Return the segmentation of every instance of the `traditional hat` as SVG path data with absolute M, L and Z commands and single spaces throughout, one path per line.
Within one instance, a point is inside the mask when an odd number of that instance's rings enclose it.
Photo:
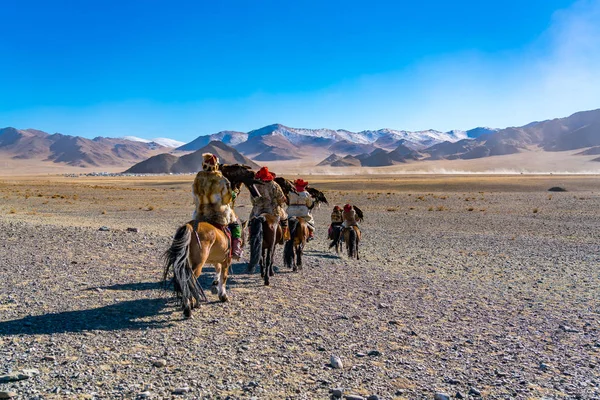
M 300 178 L 298 178 L 293 182 L 295 186 L 296 191 L 301 192 L 305 190 L 305 188 L 308 184 L 308 182 Z
M 352 210 L 352 206 L 350 204 L 346 204 L 344 207 L 344 211 L 348 212 Z
M 256 173 L 255 177 L 261 180 L 264 182 L 268 182 L 272 181 L 275 177 L 275 174 L 270 172 L 266 166 L 264 166 Z
M 217 169 L 218 167 L 219 162 L 218 158 L 214 154 L 208 153 L 203 153 L 202 155 L 203 159 L 202 164 L 202 169 L 205 171 L 213 171 Z

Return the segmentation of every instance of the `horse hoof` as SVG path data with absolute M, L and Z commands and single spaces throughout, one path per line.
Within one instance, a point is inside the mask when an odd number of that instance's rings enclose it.
M 270 284 L 270 282 L 266 281 L 264 283 L 265 286 L 269 286 Z
M 270 273 L 269 271 L 269 276 L 272 277 L 276 274 L 275 273 L 271 271 Z
M 228 302 L 229 300 L 228 296 L 225 294 L 226 295 L 221 295 L 219 296 L 219 300 L 222 302 Z
M 183 314 L 184 314 L 184 318 L 187 319 L 191 319 L 192 317 L 192 313 L 191 309 L 187 308 L 185 308 Z

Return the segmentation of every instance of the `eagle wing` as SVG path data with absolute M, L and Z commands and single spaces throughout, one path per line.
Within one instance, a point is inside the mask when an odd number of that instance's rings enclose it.
M 274 181 L 280 186 L 286 197 L 287 198 L 290 192 L 297 193 L 292 182 L 282 177 L 275 177 Z
M 364 220 L 364 215 L 362 211 L 358 207 L 354 205 L 353 208 L 355 210 L 357 217 L 357 219 L 360 223 L 361 222 Z
M 315 207 L 316 206 L 318 207 L 321 203 L 328 204 L 329 204 L 323 192 L 322 192 L 315 188 L 308 186 L 305 190 L 310 194 L 314 201 L 313 205 L 311 209 Z

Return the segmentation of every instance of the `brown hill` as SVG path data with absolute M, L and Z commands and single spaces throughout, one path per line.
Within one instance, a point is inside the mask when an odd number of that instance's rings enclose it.
M 377 147 L 371 144 L 354 143 L 347 140 L 341 140 L 333 144 L 328 147 L 328 150 L 335 153 L 347 155 L 356 155 L 365 153 L 369 153 L 375 150 Z
M 268 161 L 292 159 L 297 159 L 299 155 L 299 148 L 293 144 L 287 139 L 284 136 L 276 134 L 267 134 L 269 135 L 254 136 L 250 137 L 247 141 L 236 146 L 235 149 L 245 155 L 261 161 Z
M 154 143 L 147 143 L 137 142 L 121 139 L 98 137 L 92 140 L 76 136 L 71 136 L 59 134 L 49 134 L 45 132 L 31 129 L 21 130 L 9 127 L 0 130 L 0 155 L 16 159 L 33 159 L 83 167 L 96 166 L 121 166 L 142 160 L 158 152 L 167 151 L 167 149 Z
M 330 164 L 333 167 L 342 167 L 357 166 L 361 166 L 361 160 L 354 156 L 350 155 L 347 156 L 339 160 L 335 161 Z
M 341 157 L 337 155 L 335 153 L 330 155 L 317 164 L 317 166 L 328 166 L 337 161 L 341 160 Z
M 258 165 L 248 158 L 239 153 L 237 150 L 219 141 L 213 141 L 195 152 L 179 157 L 168 154 L 163 154 L 155 156 L 133 166 L 124 173 L 191 173 L 199 171 L 202 167 L 202 154 L 208 152 L 217 155 L 221 163 L 233 164 L 238 163 L 249 165 L 253 168 L 258 168 Z

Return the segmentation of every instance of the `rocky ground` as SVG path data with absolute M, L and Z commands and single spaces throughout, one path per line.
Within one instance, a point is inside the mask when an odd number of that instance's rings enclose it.
M 235 265 L 228 285 L 231 302 L 221 303 L 208 291 L 209 303 L 194 311 L 194 319 L 184 320 L 171 292 L 162 290 L 160 258 L 177 226 L 188 219 L 192 208 L 186 177 L 173 182 L 101 180 L 91 182 L 53 181 L 0 181 L 0 398 L 42 399 L 85 398 L 327 399 L 331 397 L 397 399 L 471 398 L 500 399 L 600 399 L 600 183 L 596 177 L 559 179 L 568 192 L 546 192 L 559 178 L 539 180 L 515 176 L 508 180 L 447 178 L 433 182 L 369 179 L 354 184 L 324 179 L 321 183 L 332 203 L 356 202 L 365 212 L 360 262 L 328 251 L 325 239 L 330 207 L 316 211 L 317 239 L 307 247 L 304 270 L 296 274 L 282 268 L 266 288 L 257 274 L 247 274 L 243 262 Z M 248 214 L 248 200 L 244 195 L 238 202 L 238 213 Z M 212 280 L 212 268 L 206 268 L 201 280 L 206 288 Z

